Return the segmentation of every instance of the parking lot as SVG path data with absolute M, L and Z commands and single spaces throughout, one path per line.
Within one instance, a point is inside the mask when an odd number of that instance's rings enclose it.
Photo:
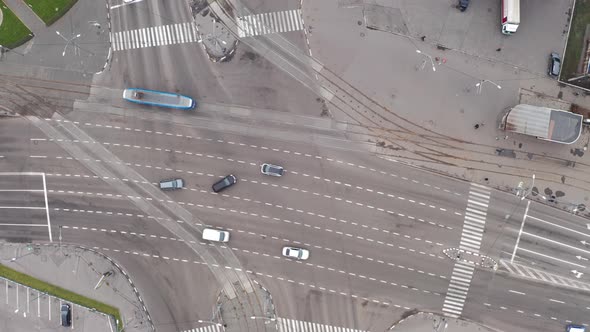
M 8 325 L 4 326 L 6 331 L 60 330 L 87 331 L 97 331 L 96 327 L 102 327 L 98 330 L 104 330 L 108 326 L 110 321 L 104 314 L 89 310 L 69 302 L 71 309 L 71 326 L 67 327 L 61 326 L 60 309 L 62 303 L 66 303 L 60 299 L 37 291 L 28 287 L 18 284 L 0 277 L 0 319 Z M 112 326 L 112 331 L 116 331 L 116 327 Z

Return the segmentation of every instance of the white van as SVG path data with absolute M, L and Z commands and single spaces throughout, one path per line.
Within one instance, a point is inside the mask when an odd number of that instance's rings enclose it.
M 230 235 L 228 231 L 216 230 L 218 229 L 205 228 L 202 234 L 202 239 L 211 241 L 220 242 L 228 242 L 229 240 Z

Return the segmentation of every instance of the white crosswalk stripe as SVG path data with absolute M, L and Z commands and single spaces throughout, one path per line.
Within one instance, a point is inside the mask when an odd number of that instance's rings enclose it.
M 474 270 L 473 266 L 467 263 L 457 261 L 454 267 L 449 285 L 443 306 L 443 313 L 447 316 L 458 318 L 461 315 L 467 295 Z
M 487 212 L 491 194 L 490 189 L 484 186 L 472 183 L 470 189 L 464 216 L 464 221 L 460 244 L 460 249 L 475 254 L 479 254 L 482 239 L 486 220 Z M 445 315 L 451 317 L 459 317 L 462 313 L 464 305 L 469 289 L 475 267 L 469 262 L 459 260 L 455 262 L 442 310 Z
M 123 31 L 112 33 L 113 51 L 120 51 L 140 48 L 162 46 L 174 44 L 189 43 L 197 42 L 198 38 L 195 22 L 185 22 L 170 25 L 150 27 L 132 30 Z
M 265 13 L 250 15 L 238 18 L 238 29 L 239 37 L 244 37 L 275 33 L 292 31 L 303 30 L 304 27 L 300 9 L 286 11 Z
M 277 323 L 279 332 L 370 332 L 366 330 L 360 330 L 349 328 L 340 327 L 315 323 L 304 321 L 289 319 L 281 318 L 277 318 Z M 223 332 L 224 330 L 221 326 L 215 325 L 209 325 L 203 327 L 180 331 L 183 332 Z
M 181 332 L 222 332 L 225 330 L 219 325 L 212 325 L 214 324 L 206 326 L 203 327 L 190 329 L 188 330 L 184 330 Z
M 279 329 L 279 332 L 368 332 L 368 331 L 334 326 L 314 323 L 305 321 L 294 320 L 292 319 L 278 318 L 277 321 Z

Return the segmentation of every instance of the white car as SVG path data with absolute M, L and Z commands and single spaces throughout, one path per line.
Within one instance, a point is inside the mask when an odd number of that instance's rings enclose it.
M 202 234 L 202 239 L 217 242 L 228 242 L 229 240 L 230 235 L 228 231 L 218 230 L 217 229 L 205 228 Z
M 289 247 L 283 247 L 282 254 L 286 257 L 301 260 L 307 260 L 309 257 L 309 252 L 308 250 L 303 248 Z

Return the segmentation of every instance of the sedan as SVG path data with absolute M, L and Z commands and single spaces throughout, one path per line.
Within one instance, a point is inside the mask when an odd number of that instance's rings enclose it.
M 283 247 L 282 254 L 286 257 L 301 260 L 307 260 L 309 257 L 309 252 L 308 250 L 303 248 L 289 247 Z
M 216 193 L 217 193 L 237 183 L 237 178 L 233 175 L 231 174 L 226 176 L 222 179 L 212 185 L 212 190 Z
M 558 54 L 554 52 L 550 54 L 550 59 L 548 73 L 551 76 L 557 77 L 559 75 L 560 71 L 561 62 L 559 54 Z
M 261 165 L 261 173 L 266 175 L 275 176 L 279 177 L 283 175 L 284 171 L 283 167 L 267 163 L 265 163 Z

